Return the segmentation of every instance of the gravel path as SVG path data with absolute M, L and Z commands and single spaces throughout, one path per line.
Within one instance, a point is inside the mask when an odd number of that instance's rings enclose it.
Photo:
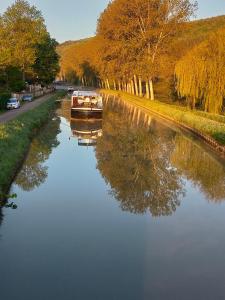
M 14 109 L 1 114 L 0 115 L 0 123 L 5 123 L 17 117 L 23 113 L 28 111 L 32 109 L 37 107 L 38 106 L 42 103 L 44 102 L 54 95 L 55 94 L 51 93 L 44 96 L 34 100 L 34 101 L 27 103 L 26 103 L 23 105 L 18 109 Z

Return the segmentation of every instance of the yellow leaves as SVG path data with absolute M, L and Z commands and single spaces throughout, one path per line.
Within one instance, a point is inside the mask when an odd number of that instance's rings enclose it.
M 177 80 L 177 88 L 180 95 L 181 96 L 197 98 L 205 110 L 209 112 L 217 113 L 221 112 L 224 96 L 225 98 L 225 38 L 224 40 L 225 32 L 225 28 L 224 28 L 210 35 L 208 39 L 197 46 L 178 62 L 175 68 L 175 73 Z

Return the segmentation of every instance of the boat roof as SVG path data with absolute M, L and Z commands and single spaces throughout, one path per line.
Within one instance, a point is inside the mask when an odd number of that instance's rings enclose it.
M 94 91 L 74 91 L 73 94 L 73 96 L 93 96 L 91 97 L 95 96 L 99 96 L 99 94 Z

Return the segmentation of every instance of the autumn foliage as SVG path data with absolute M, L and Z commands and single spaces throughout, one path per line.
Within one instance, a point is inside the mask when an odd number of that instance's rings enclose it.
M 225 27 L 211 34 L 206 40 L 195 47 L 177 63 L 175 70 L 177 81 L 177 89 L 181 97 L 185 96 L 188 100 L 189 105 L 194 108 L 198 105 L 206 111 L 209 112 L 217 113 L 221 112 L 223 105 L 223 100 L 225 97 Z
M 115 0 L 110 2 L 108 6 L 99 18 L 97 25 L 97 33 L 95 37 L 77 42 L 61 45 L 58 49 L 61 56 L 61 78 L 78 84 L 97 86 L 102 88 L 120 90 L 149 99 L 154 100 L 157 87 L 159 82 L 170 89 L 170 95 L 167 88 L 167 99 L 172 93 L 182 104 L 186 103 L 191 108 L 199 108 L 209 112 L 218 113 L 223 109 L 224 89 L 224 45 L 224 39 L 225 17 L 221 17 L 191 22 L 189 20 L 196 10 L 196 3 L 187 0 L 161 1 L 137 0 L 133 1 L 123 0 Z M 217 50 L 213 51 L 213 39 L 216 39 Z M 205 60 L 201 65 L 201 55 L 203 55 Z

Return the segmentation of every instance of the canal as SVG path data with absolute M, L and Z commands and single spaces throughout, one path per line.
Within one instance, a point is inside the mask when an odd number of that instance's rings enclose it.
M 225 299 L 225 164 L 221 159 L 193 136 L 142 111 L 115 98 L 105 97 L 104 115 L 102 120 L 70 120 L 69 101 L 63 101 L 57 109 L 55 115 L 32 142 L 29 153 L 11 188 L 11 193 L 16 193 L 18 198 L 9 200 L 17 209 L 10 207 L 2 208 L 0 214 L 0 253 L 1 279 L 0 299 L 5 300 L 87 300 L 165 300 L 200 300 Z

